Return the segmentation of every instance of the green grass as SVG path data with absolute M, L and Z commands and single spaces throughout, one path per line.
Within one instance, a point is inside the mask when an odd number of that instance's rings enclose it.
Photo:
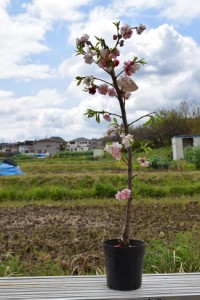
M 75 199 L 96 198 L 100 199 L 105 198 L 113 198 L 117 191 L 123 189 L 126 185 L 126 174 L 119 169 L 117 173 L 113 173 L 97 170 L 96 173 L 94 167 L 92 172 L 84 173 L 79 172 L 77 173 L 55 173 L 54 170 L 55 166 L 53 166 L 53 171 L 44 173 L 48 168 L 43 167 L 43 174 L 34 166 L 32 171 L 23 176 L 18 176 L 0 177 L 0 202 L 13 201 L 26 201 L 39 200 L 69 201 Z M 183 171 L 179 172 L 167 171 L 158 171 L 154 172 L 145 170 L 144 171 L 140 171 L 133 181 L 133 194 L 137 197 L 150 197 L 154 198 L 173 197 L 192 196 L 200 194 L 200 172 L 196 171 Z
M 51 259 L 50 255 L 47 251 L 41 250 L 35 250 L 34 255 L 35 259 L 32 261 L 20 261 L 20 259 L 17 255 L 13 256 L 11 253 L 1 254 L 0 257 L 0 276 L 36 276 L 55 276 L 68 275 L 101 274 L 105 274 L 103 254 L 102 251 L 98 252 L 90 251 L 70 256 L 67 261 L 63 261 L 58 257 L 56 261 Z M 151 240 L 147 245 L 145 257 L 144 273 L 166 273 L 189 272 L 200 272 L 200 242 L 197 238 L 197 233 L 191 232 L 186 232 L 182 233 L 178 233 L 172 236 L 170 242 L 165 240 L 162 238 L 158 240 Z M 100 262 L 96 266 L 94 263 L 96 254 L 100 256 Z
M 182 233 L 178 233 L 172 236 L 170 242 L 163 239 L 150 241 L 147 247 L 145 261 L 145 271 L 148 273 L 160 273 L 193 272 L 200 272 L 200 244 L 199 235 L 195 232 L 186 232 Z

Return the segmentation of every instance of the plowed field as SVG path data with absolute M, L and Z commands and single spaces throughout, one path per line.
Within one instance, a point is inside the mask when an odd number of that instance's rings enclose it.
M 103 264 L 102 241 L 109 238 L 120 238 L 122 225 L 124 218 L 124 206 L 115 204 L 111 205 L 77 205 L 72 207 L 63 205 L 53 206 L 42 206 L 28 205 L 23 207 L 11 208 L 0 208 L 0 250 L 1 260 L 3 261 L 12 256 L 18 257 L 22 265 L 31 273 L 31 269 L 35 263 L 40 269 L 47 261 L 57 263 L 61 268 L 65 274 L 82 274 L 101 271 Z M 194 230 L 197 231 L 200 226 L 200 205 L 194 201 L 186 204 L 176 203 L 168 205 L 159 203 L 153 204 L 134 204 L 133 207 L 131 238 L 144 239 L 147 243 L 153 239 L 164 239 L 168 243 L 175 233 Z

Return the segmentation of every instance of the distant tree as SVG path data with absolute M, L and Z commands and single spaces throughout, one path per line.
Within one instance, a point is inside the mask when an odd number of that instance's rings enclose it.
M 151 144 L 149 145 L 156 148 L 162 146 L 171 145 L 171 138 L 176 135 L 191 134 L 200 134 L 200 108 L 194 101 L 189 101 L 183 100 L 177 108 L 165 109 L 158 109 L 156 112 L 156 122 L 147 126 L 141 125 L 136 127 L 132 127 L 131 132 L 134 136 L 135 140 L 142 141 L 147 141 Z

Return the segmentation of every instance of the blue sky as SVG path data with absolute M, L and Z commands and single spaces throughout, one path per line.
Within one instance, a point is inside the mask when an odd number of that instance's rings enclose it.
M 120 55 L 122 61 L 132 59 L 133 55 L 144 57 L 149 64 L 133 76 L 139 88 L 127 102 L 128 118 L 132 121 L 142 115 L 160 108 L 166 108 L 177 107 L 182 100 L 195 101 L 199 106 L 200 102 L 199 92 L 200 74 L 200 1 L 194 0 L 187 1 L 177 0 L 136 0 L 116 1 L 98 0 L 58 0 L 0 0 L 0 40 L 1 44 L 0 57 L 0 142 L 10 142 L 30 140 L 54 136 L 59 136 L 67 140 L 83 136 L 90 138 L 104 136 L 108 127 L 105 121 L 99 125 L 83 116 L 87 108 L 117 111 L 117 103 L 113 99 L 97 94 L 93 96 L 83 92 L 81 87 L 77 87 L 74 78 L 78 75 L 86 76 L 96 74 L 103 76 L 93 65 L 85 65 L 83 58 L 75 56 L 75 44 L 76 38 L 87 32 L 91 37 L 95 35 L 109 39 L 114 32 L 113 21 L 120 20 L 122 24 L 128 24 L 134 27 L 140 23 L 146 24 L 147 29 L 143 35 L 134 37 L 128 40 Z

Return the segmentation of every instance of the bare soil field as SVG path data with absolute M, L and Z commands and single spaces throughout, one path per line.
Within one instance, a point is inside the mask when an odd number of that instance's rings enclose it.
M 41 268 L 48 262 L 58 264 L 62 274 L 80 274 L 101 272 L 103 264 L 102 241 L 109 238 L 120 238 L 122 226 L 124 219 L 124 206 L 116 204 L 101 205 L 77 205 L 73 206 L 65 205 L 28 205 L 23 207 L 9 208 L 0 208 L 0 258 L 2 262 L 13 256 L 19 258 L 20 264 L 22 269 L 27 271 L 29 275 L 35 275 L 35 267 L 37 264 L 37 271 Z M 188 203 L 184 203 L 164 204 L 160 203 L 150 204 L 133 204 L 132 229 L 132 238 L 143 239 L 148 243 L 153 239 L 164 239 L 168 244 L 177 232 L 193 231 L 197 232 L 200 227 L 200 205 L 195 201 Z

